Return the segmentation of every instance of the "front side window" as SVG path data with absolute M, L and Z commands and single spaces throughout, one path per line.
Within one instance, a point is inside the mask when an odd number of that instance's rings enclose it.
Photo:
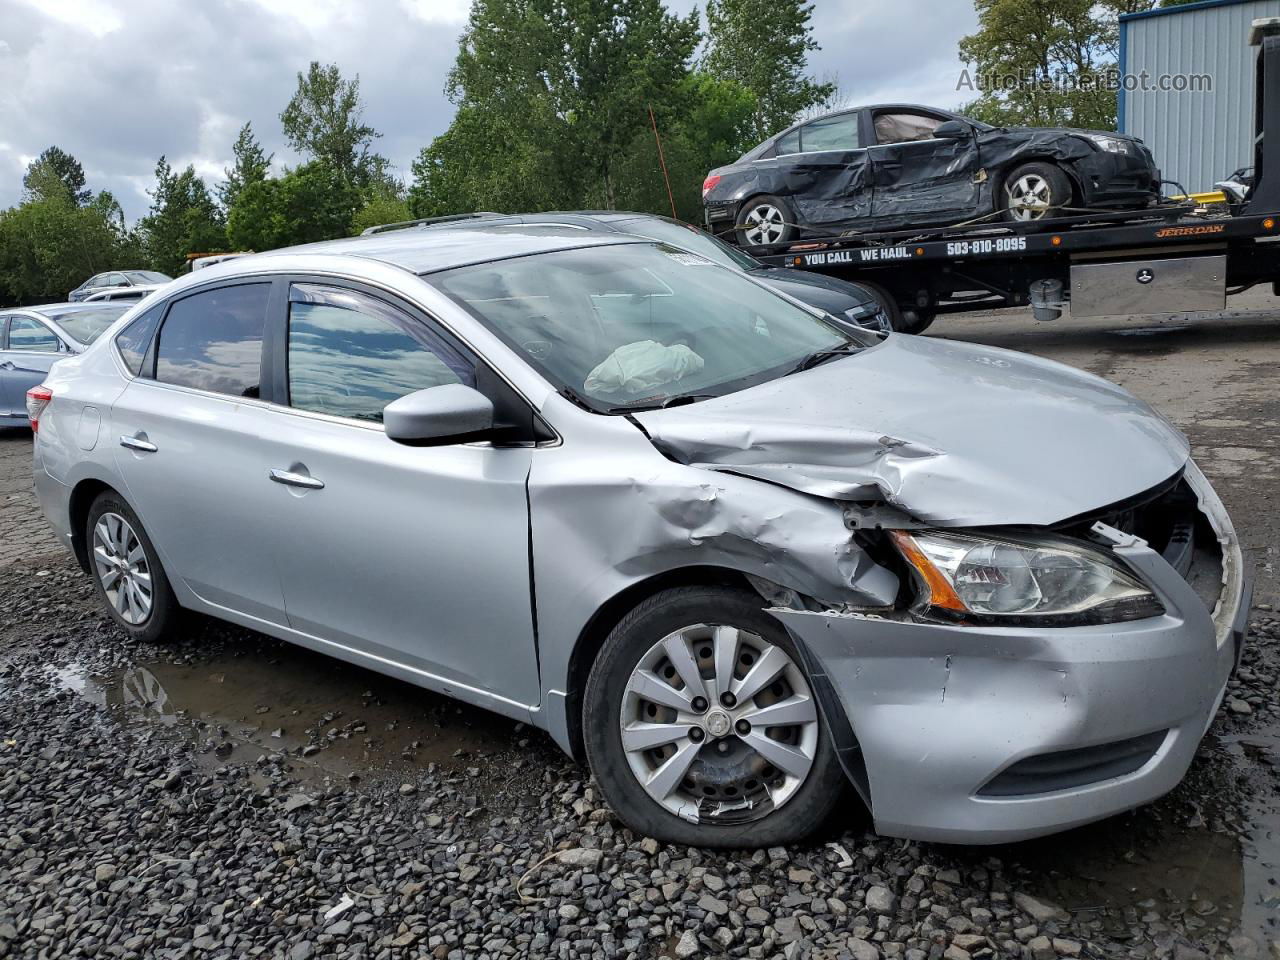
M 519 352 L 553 384 L 598 412 L 617 413 L 687 397 L 722 394 L 786 374 L 811 354 L 848 345 L 851 336 L 745 277 L 699 256 L 664 244 L 626 244 L 540 254 L 446 271 L 429 278 Z
M 848 114 L 815 120 L 800 129 L 801 148 L 805 153 L 812 152 L 854 150 L 860 147 L 857 114 Z
M 288 341 L 288 378 L 291 407 L 351 419 L 382 422 L 384 406 L 399 398 L 425 388 L 456 383 L 475 384 L 471 365 L 424 324 L 390 304 L 356 292 L 310 284 L 294 284 L 290 293 Z
M 32 318 L 17 316 L 10 319 L 8 350 L 12 351 L 54 353 L 59 351 L 61 345 L 58 337 L 48 327 Z
M 933 139 L 935 129 L 944 122 L 943 118 L 913 113 L 882 113 L 875 116 L 874 125 L 878 144 L 886 144 Z
M 160 331 L 156 352 L 156 377 L 158 381 L 229 395 L 257 398 L 260 393 L 261 352 L 270 288 L 270 283 L 253 283 L 218 288 L 194 294 L 173 303 Z

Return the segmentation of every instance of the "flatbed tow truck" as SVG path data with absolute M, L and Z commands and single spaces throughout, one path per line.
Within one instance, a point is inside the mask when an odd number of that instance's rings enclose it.
M 897 330 L 921 333 L 938 315 L 1030 305 L 1037 320 L 1053 320 L 1068 308 L 1074 316 L 1154 315 L 1224 310 L 1228 296 L 1265 282 L 1280 296 L 1280 21 L 1257 21 L 1249 42 L 1257 46 L 1254 181 L 1244 200 L 1228 213 L 1211 212 L 1193 202 L 1165 203 L 1141 210 L 1080 215 L 1016 223 L 973 223 L 949 228 L 851 234 L 801 240 L 751 251 L 765 263 L 825 273 L 872 288 L 884 303 Z M 1266 151 L 1267 131 L 1275 131 L 1275 149 Z

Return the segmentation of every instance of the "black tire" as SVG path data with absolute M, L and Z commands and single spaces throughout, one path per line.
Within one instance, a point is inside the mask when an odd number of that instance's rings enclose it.
M 735 234 L 739 246 L 746 250 L 764 253 L 779 252 L 770 245 L 790 243 L 799 237 L 799 232 L 792 207 L 785 199 L 770 195 L 757 195 L 743 202 L 738 209 Z M 772 225 L 766 228 L 761 228 L 759 234 L 755 233 L 750 225 L 754 218 Z
M 1026 223 L 1061 216 L 1064 209 L 1072 206 L 1073 192 L 1071 180 L 1061 168 L 1049 162 L 1033 162 L 1017 166 L 1005 176 L 1000 187 L 998 201 L 1006 221 Z M 1047 196 L 1035 191 L 1035 199 L 1046 204 L 1041 211 L 1023 216 L 1018 213 L 1017 197 L 1026 195 L 1022 188 L 1024 183 L 1028 185 L 1038 183 L 1045 187 Z
M 904 311 L 903 318 L 903 331 L 912 334 L 922 334 L 932 325 L 937 315 L 934 311 L 916 309 Z
M 634 669 L 653 645 L 676 631 L 697 624 L 724 624 L 736 627 L 782 649 L 802 672 L 802 662 L 787 631 L 763 610 L 761 598 L 745 590 L 725 587 L 704 586 L 668 589 L 642 602 L 613 629 L 593 664 L 584 697 L 583 726 L 587 760 L 605 798 L 622 821 L 634 831 L 673 844 L 720 848 L 755 848 L 795 842 L 818 830 L 851 794 L 819 711 L 817 744 L 813 761 L 804 780 L 781 806 L 758 819 L 738 823 L 692 822 L 676 815 L 650 796 L 631 768 L 622 745 L 621 721 L 625 689 Z
M 133 638 L 151 643 L 166 642 L 173 638 L 183 612 L 178 603 L 154 546 L 133 509 L 116 492 L 108 490 L 100 493 L 91 505 L 87 516 L 84 534 L 89 559 L 90 573 L 96 592 L 116 625 Z M 146 573 L 150 578 L 151 597 L 149 610 L 144 618 L 126 601 L 126 612 L 133 610 L 134 620 L 130 620 L 117 606 L 99 574 L 100 564 L 95 558 L 95 530 L 103 516 L 112 513 L 126 521 L 142 553 Z
M 915 333 L 912 322 L 915 313 L 904 312 L 896 300 L 887 289 L 879 284 L 860 279 L 855 282 L 877 298 L 887 316 L 894 332 L 907 333 Z

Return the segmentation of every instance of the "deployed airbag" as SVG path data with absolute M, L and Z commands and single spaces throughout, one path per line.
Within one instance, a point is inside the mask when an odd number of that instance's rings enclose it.
M 685 344 L 668 346 L 651 340 L 630 343 L 619 347 L 589 373 L 584 385 L 586 392 L 592 395 L 615 393 L 641 395 L 703 369 L 704 359 Z

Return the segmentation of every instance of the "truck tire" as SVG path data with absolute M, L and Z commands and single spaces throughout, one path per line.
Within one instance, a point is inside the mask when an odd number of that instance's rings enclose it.
M 1005 219 L 1010 222 L 1031 222 L 1059 216 L 1063 209 L 1071 205 L 1073 197 L 1071 181 L 1065 172 L 1054 164 L 1046 162 L 1033 162 L 1018 166 L 1005 177 L 1000 189 L 999 200 Z

